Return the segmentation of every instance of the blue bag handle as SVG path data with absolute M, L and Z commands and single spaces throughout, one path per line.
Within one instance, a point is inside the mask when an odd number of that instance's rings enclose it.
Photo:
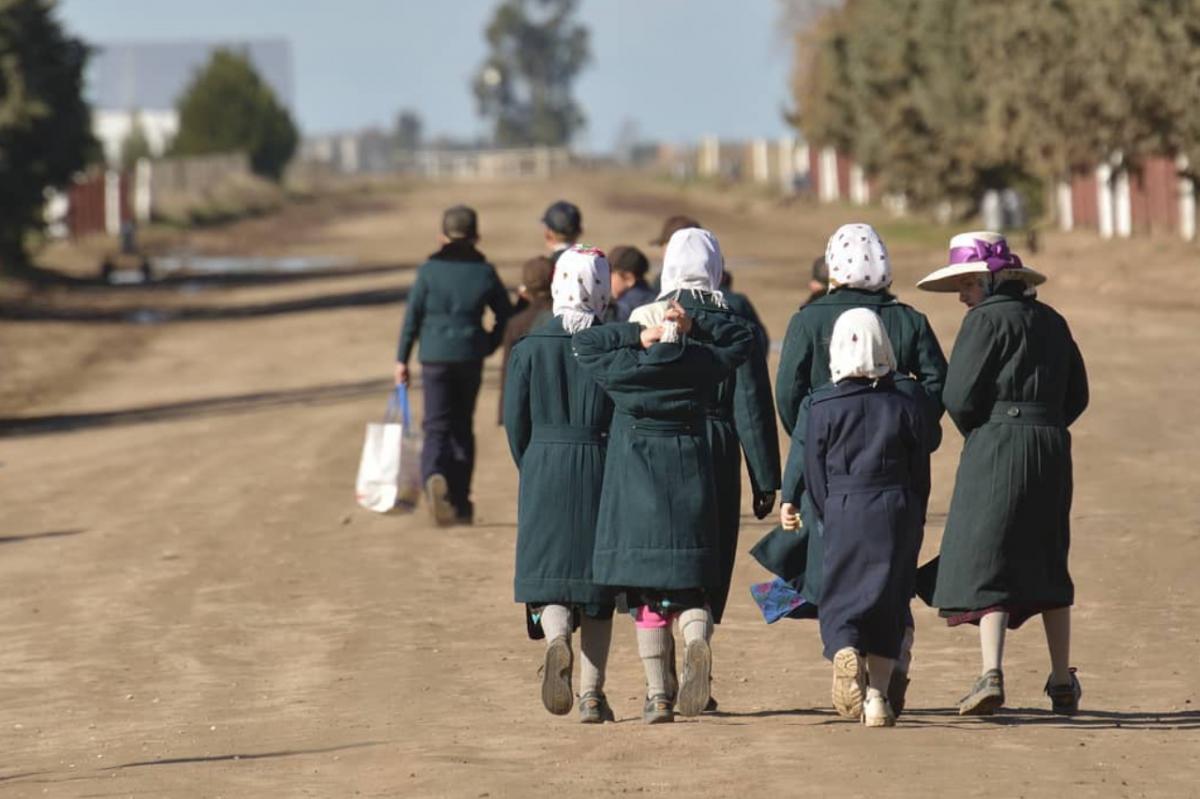
M 384 421 L 394 420 L 398 411 L 403 426 L 406 431 L 411 427 L 411 416 L 407 385 L 396 385 L 389 399 Z

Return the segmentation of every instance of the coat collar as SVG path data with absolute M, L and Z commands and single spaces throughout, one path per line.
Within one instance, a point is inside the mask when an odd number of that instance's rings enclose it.
M 896 297 L 886 290 L 877 292 L 845 287 L 835 290 L 811 302 L 804 307 L 823 305 L 880 306 L 899 303 Z
M 847 379 L 837 384 L 828 384 L 821 393 L 814 392 L 813 401 L 814 403 L 834 398 L 850 396 L 871 392 L 880 388 L 888 389 L 894 386 L 894 372 L 875 381 L 856 378 Z
M 471 242 L 460 240 L 452 240 L 430 256 L 430 260 L 458 262 L 487 262 L 485 257 Z

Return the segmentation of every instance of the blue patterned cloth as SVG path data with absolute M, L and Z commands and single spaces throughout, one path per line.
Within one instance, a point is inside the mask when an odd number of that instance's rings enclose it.
M 817 617 L 817 607 L 806 601 L 799 591 L 790 583 L 778 577 L 768 582 L 752 584 L 750 590 L 753 599 L 760 609 L 767 623 L 771 624 L 782 618 L 812 619 Z

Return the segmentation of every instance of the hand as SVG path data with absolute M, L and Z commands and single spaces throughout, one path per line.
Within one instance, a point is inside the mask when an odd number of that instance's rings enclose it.
M 640 335 L 642 347 L 646 350 L 662 339 L 663 333 L 662 325 L 654 325 L 643 329 Z
M 775 501 L 775 491 L 768 492 L 754 492 L 753 497 L 753 511 L 756 518 L 761 520 L 767 517 L 771 511 Z
M 691 330 L 693 321 L 687 314 L 686 310 L 679 304 L 677 300 L 670 300 L 668 309 L 665 313 L 665 320 L 675 322 L 678 326 L 681 333 L 687 335 Z
M 780 518 L 781 526 L 786 530 L 797 531 L 803 527 L 802 522 L 796 508 L 792 503 L 785 502 L 780 504 Z
M 394 381 L 395 385 L 407 385 L 409 378 L 409 373 L 407 364 L 398 362 L 395 366 L 394 375 Z

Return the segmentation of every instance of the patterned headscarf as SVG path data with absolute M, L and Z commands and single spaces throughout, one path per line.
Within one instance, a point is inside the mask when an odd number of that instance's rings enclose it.
M 724 268 L 724 260 L 717 238 L 710 232 L 700 228 L 685 228 L 675 232 L 668 242 L 664 253 L 659 300 L 676 296 L 683 290 L 708 293 L 714 297 L 718 305 L 724 307 L 723 296 L 719 289 Z
M 886 247 L 877 233 L 870 225 L 863 223 L 852 223 L 841 226 L 829 239 L 825 253 L 829 276 L 829 287 L 831 291 L 845 287 L 874 291 L 886 289 L 892 282 L 890 262 Z
M 877 379 L 895 370 L 896 361 L 893 349 L 881 319 L 877 314 L 866 308 L 854 308 L 843 313 L 837 318 L 832 332 L 830 348 L 830 368 L 833 382 L 855 377 Z
M 603 318 L 609 306 L 611 288 L 610 267 L 604 253 L 597 248 L 583 245 L 573 245 L 557 259 L 551 288 L 554 315 L 562 318 L 563 329 L 572 334 L 591 326 L 597 318 Z

